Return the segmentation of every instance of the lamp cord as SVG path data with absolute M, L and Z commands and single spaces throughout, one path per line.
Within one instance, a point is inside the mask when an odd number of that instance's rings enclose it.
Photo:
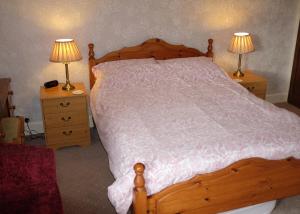
M 27 127 L 27 130 L 25 130 L 29 133 L 30 139 L 34 140 L 33 139 L 43 138 L 43 135 L 39 133 L 35 130 L 32 130 L 29 125 L 29 122 L 25 122 Z

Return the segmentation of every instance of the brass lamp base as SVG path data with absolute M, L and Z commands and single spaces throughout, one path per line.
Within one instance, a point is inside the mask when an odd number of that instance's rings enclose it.
M 65 66 L 66 76 L 66 82 L 64 86 L 62 88 L 63 90 L 70 91 L 75 89 L 75 86 L 74 86 L 70 83 L 69 76 L 68 64 L 66 62 Z
M 239 54 L 238 68 L 236 72 L 233 73 L 233 76 L 235 76 L 239 78 L 239 77 L 243 77 L 244 75 L 244 74 L 241 70 L 241 66 L 242 54 Z
M 74 87 L 71 83 L 70 85 L 70 82 L 67 82 L 62 88 L 63 90 L 70 91 L 75 89 L 75 85 Z
M 237 70 L 237 71 L 233 73 L 233 76 L 235 76 L 239 78 L 239 77 L 243 77 L 244 75 L 244 74 L 241 70 Z

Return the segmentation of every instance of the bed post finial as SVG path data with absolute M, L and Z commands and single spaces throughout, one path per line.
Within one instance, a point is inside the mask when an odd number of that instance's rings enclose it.
M 213 39 L 208 39 L 208 43 L 207 54 L 206 52 L 207 57 L 213 57 L 213 50 L 212 52 L 213 48 L 213 45 L 212 47 L 213 41 Z
M 89 51 L 89 69 L 90 85 L 90 89 L 92 88 L 95 82 L 95 78 L 92 72 L 92 68 L 95 64 L 96 66 L 96 62 L 94 50 L 94 45 L 95 44 L 91 43 L 89 45 L 88 43 Z
M 95 59 L 94 46 L 93 42 L 92 44 L 91 42 L 89 45 L 88 43 L 89 51 L 89 60 L 94 59 Z
M 136 175 L 134 181 L 134 194 L 133 203 L 134 213 L 137 214 L 146 214 L 147 212 L 147 194 L 145 186 L 145 180 L 143 174 L 144 174 L 145 166 L 141 163 L 136 163 L 134 166 L 134 170 Z

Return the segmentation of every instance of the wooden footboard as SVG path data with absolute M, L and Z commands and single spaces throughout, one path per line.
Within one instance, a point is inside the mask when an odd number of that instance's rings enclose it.
M 176 184 L 170 186 L 160 192 L 150 196 L 147 196 L 143 174 L 145 169 L 144 164 L 138 163 L 134 166 L 136 176 L 134 182 L 134 198 L 133 203 L 134 213 L 139 214 L 144 214 L 149 213 L 153 214 L 198 213 L 211 214 L 234 209 L 268 201 L 287 197 L 300 194 L 300 159 L 290 158 L 282 160 L 267 160 L 260 158 L 251 158 L 239 161 L 225 168 L 215 172 L 196 176 L 190 180 Z

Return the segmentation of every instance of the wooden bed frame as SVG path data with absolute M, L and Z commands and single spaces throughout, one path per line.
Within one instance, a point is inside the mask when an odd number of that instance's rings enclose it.
M 240 160 L 225 168 L 211 173 L 198 175 L 187 181 L 172 185 L 153 195 L 147 196 L 145 181 L 143 174 L 145 169 L 144 165 L 140 163 L 135 164 L 134 168 L 136 175 L 134 181 L 134 190 L 133 209 L 135 214 L 150 214 L 196 213 L 211 214 L 225 211 L 283 198 L 300 194 L 300 160 L 292 157 L 281 160 L 268 160 L 254 157 L 254 158 Z M 150 39 L 140 45 L 123 49 L 109 53 L 99 59 L 95 59 L 94 44 L 89 44 L 89 57 L 90 87 L 93 87 L 95 80 L 92 70 L 93 66 L 103 62 L 127 59 L 153 58 L 158 59 L 165 59 L 200 56 L 213 57 L 212 46 L 213 40 L 209 39 L 206 53 L 201 52 L 196 49 L 187 47 L 182 45 L 175 45 L 169 44 L 160 39 Z

